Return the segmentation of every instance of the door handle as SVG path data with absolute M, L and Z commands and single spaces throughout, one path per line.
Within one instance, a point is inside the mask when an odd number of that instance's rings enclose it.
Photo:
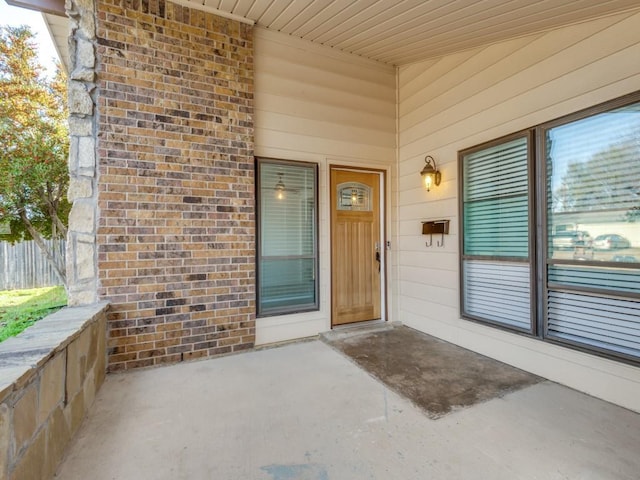
M 378 263 L 378 272 L 382 271 L 381 270 L 381 256 L 379 251 L 376 251 L 376 260 Z

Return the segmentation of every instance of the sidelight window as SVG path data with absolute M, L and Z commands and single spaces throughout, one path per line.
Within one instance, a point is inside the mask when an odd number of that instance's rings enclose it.
M 258 206 L 258 241 L 257 252 L 258 258 L 257 305 L 258 316 L 299 312 L 318 309 L 317 172 L 317 165 L 299 162 L 289 162 L 266 159 L 258 159 L 257 164 L 258 188 L 257 196 Z

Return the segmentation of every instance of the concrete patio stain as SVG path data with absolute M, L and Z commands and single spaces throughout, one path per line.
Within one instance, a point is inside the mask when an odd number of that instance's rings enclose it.
M 351 359 L 358 365 L 397 393 L 403 396 L 425 411 L 429 418 L 436 419 L 455 411 L 489 400 L 540 382 L 542 378 L 404 326 L 388 327 L 375 329 L 336 331 L 324 335 L 323 339 L 331 346 Z
M 326 470 L 322 465 L 314 464 L 298 464 L 296 465 L 271 465 L 260 468 L 273 477 L 272 480 L 330 480 Z

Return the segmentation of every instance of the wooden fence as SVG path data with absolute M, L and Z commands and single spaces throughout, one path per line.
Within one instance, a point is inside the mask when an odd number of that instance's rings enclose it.
M 59 285 L 63 283 L 33 240 L 12 245 L 7 242 L 0 242 L 0 291 L 7 290 L 34 288 Z M 64 258 L 65 252 L 65 240 L 46 240 L 51 247 L 57 241 L 56 248 Z

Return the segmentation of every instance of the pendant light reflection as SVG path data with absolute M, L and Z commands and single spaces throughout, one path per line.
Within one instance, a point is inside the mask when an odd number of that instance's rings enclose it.
M 274 189 L 276 193 L 276 198 L 279 200 L 283 200 L 285 197 L 285 185 L 283 181 L 283 173 L 279 173 L 279 178 L 277 183 L 276 184 Z
M 353 188 L 351 192 L 351 204 L 354 206 L 358 205 L 358 194 L 357 189 Z

